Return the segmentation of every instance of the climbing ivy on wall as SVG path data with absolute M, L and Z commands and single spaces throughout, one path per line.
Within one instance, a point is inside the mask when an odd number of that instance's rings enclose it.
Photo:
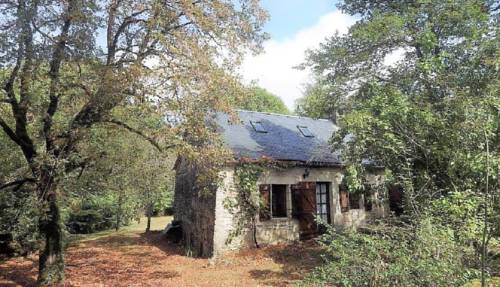
M 229 244 L 237 237 L 241 235 L 244 230 L 250 227 L 252 228 L 254 245 L 258 248 L 258 243 L 256 239 L 256 217 L 262 205 L 257 181 L 264 170 L 264 165 L 250 162 L 241 162 L 236 165 L 235 170 L 234 183 L 235 181 L 235 196 L 230 196 L 225 198 L 224 206 L 234 217 L 233 228 L 228 237 L 226 243 Z
M 235 185 L 235 195 L 226 197 L 224 203 L 224 207 L 234 216 L 233 227 L 225 243 L 229 244 L 246 230 L 250 229 L 252 233 L 252 238 L 256 247 L 259 247 L 256 236 L 256 219 L 260 211 L 269 212 L 269 210 L 262 210 L 269 207 L 265 205 L 260 195 L 259 187 L 257 183 L 259 178 L 265 170 L 283 168 L 283 165 L 268 159 L 261 159 L 259 162 L 242 159 L 235 167 L 234 181 Z

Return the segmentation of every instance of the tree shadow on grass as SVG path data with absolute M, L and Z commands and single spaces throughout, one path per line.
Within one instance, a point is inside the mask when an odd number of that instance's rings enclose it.
M 174 255 L 185 256 L 184 250 L 180 244 L 174 243 L 170 241 L 165 238 L 161 231 L 153 231 L 151 232 L 139 234 L 143 243 L 154 246 L 162 251 L 166 255 L 170 256 Z
M 180 276 L 178 272 L 170 270 L 164 270 L 160 262 L 164 262 L 168 260 L 168 256 L 176 253 L 172 252 L 172 248 L 166 248 L 165 251 L 156 249 L 160 244 L 159 239 L 155 238 L 160 234 L 153 233 L 149 234 L 125 233 L 120 233 L 84 242 L 82 245 L 69 251 L 68 262 L 67 267 L 70 275 L 68 281 L 77 285 L 83 280 L 91 280 L 97 284 L 100 282 L 106 282 L 107 286 L 127 286 L 136 284 L 139 282 L 150 282 L 150 280 L 165 280 Z
M 309 241 L 286 245 L 266 246 L 261 251 L 263 256 L 271 259 L 276 263 L 281 265 L 281 270 L 276 271 L 265 269 L 259 269 L 251 270 L 250 273 L 251 277 L 259 281 L 265 285 L 276 286 L 288 286 L 301 280 L 316 267 L 320 265 L 323 261 L 321 257 L 321 248 L 313 241 Z
M 66 251 L 66 281 L 69 286 L 85 284 L 99 284 L 99 282 L 108 282 L 112 285 L 127 282 L 132 284 L 142 280 L 163 280 L 180 276 L 177 272 L 159 268 L 157 263 L 163 260 L 168 260 L 168 256 L 183 255 L 183 251 L 180 246 L 163 239 L 160 232 L 140 233 L 120 233 L 72 243 Z M 36 286 L 36 277 L 38 268 L 37 255 L 25 258 L 10 258 L 0 263 L 0 286 Z

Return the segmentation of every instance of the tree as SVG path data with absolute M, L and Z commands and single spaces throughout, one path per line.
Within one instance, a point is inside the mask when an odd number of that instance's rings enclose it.
M 258 50 L 263 39 L 261 28 L 267 16 L 255 0 L 242 0 L 238 6 L 232 1 L 122 1 L 118 0 L 100 1 L 44 1 L 11 0 L 0 2 L 0 37 L 5 40 L 0 47 L 0 64 L 7 69 L 2 75 L 3 88 L 0 97 L 0 128 L 21 151 L 27 167 L 27 173 L 6 186 L 34 183 L 39 203 L 40 218 L 38 226 L 45 242 L 40 252 L 38 281 L 40 285 L 58 284 L 64 280 L 63 232 L 59 205 L 62 195 L 57 186 L 65 175 L 81 169 L 89 159 L 79 156 L 80 145 L 85 142 L 90 129 L 96 125 L 121 127 L 145 138 L 156 147 L 162 150 L 173 147 L 172 139 L 179 140 L 173 132 L 187 136 L 192 130 L 209 137 L 209 132 L 203 133 L 204 125 L 200 118 L 216 110 L 228 110 L 227 97 L 232 97 L 239 85 L 231 75 L 234 67 L 247 48 Z M 176 111 L 184 120 L 181 126 L 156 138 L 126 122 L 132 115 L 119 119 L 113 109 L 125 103 L 148 104 L 159 112 Z
M 263 88 L 257 86 L 253 86 L 245 93 L 243 98 L 237 106 L 242 109 L 252 111 L 265 112 L 269 112 L 281 114 L 290 114 L 290 112 L 286 106 L 281 99 L 277 96 L 271 93 Z
M 498 176 L 500 167 L 500 110 L 498 56 L 499 49 L 498 24 L 500 7 L 496 1 L 373 1 L 345 0 L 338 5 L 343 11 L 360 18 L 345 35 L 334 35 L 316 50 L 308 52 L 306 64 L 315 71 L 323 91 L 319 106 L 331 106 L 342 113 L 340 123 L 343 129 L 335 135 L 334 146 L 342 151 L 346 161 L 362 171 L 361 159 L 370 159 L 386 167 L 391 183 L 403 187 L 405 195 L 405 212 L 415 219 L 426 215 L 433 202 L 456 193 L 471 194 L 473 199 L 480 200 L 479 205 L 489 209 L 488 213 L 474 212 L 466 216 L 485 218 L 489 236 L 495 232 L 495 220 L 492 216 L 499 211 L 498 192 L 487 192 L 486 178 L 489 179 L 489 190 L 499 190 Z M 453 226 L 451 218 L 444 216 L 440 219 L 456 232 L 459 227 Z M 487 247 L 476 237 L 468 237 L 483 250 Z M 489 157 L 485 144 L 489 143 Z M 481 230 L 481 222 L 474 229 Z M 345 140 L 348 133 L 350 140 Z
M 306 84 L 305 89 L 303 93 L 303 97 L 296 100 L 296 104 L 295 111 L 298 115 L 311 117 L 314 118 L 321 118 L 334 120 L 336 121 L 337 114 L 338 112 L 336 102 L 329 98 L 328 88 L 328 82 L 318 77 L 314 82 Z
M 173 196 L 173 188 L 172 184 L 174 180 L 174 174 L 173 169 L 174 163 L 173 156 L 167 154 L 160 157 L 154 149 L 145 147 L 141 152 L 138 160 L 133 168 L 136 175 L 134 178 L 139 203 L 147 218 L 146 231 L 148 233 L 151 229 L 151 219 L 154 214 L 155 210 L 161 211 L 165 211 L 165 199 L 168 195 Z
M 323 98 L 324 105 L 333 102 L 336 108 L 344 112 L 342 123 L 345 129 L 337 135 L 338 147 L 348 149 L 345 156 L 354 158 L 367 157 L 380 161 L 394 173 L 395 180 L 407 187 L 407 191 L 424 187 L 428 194 L 415 194 L 417 201 L 454 191 L 458 182 L 464 183 L 463 187 L 480 190 L 485 177 L 484 158 L 484 138 L 481 126 L 485 127 L 493 150 L 498 151 L 499 142 L 498 85 L 498 29 L 494 24 L 498 17 L 498 7 L 491 1 L 465 1 L 459 1 L 399 3 L 394 1 L 343 1 L 339 7 L 347 12 L 362 17 L 345 36 L 334 35 L 316 51 L 309 51 L 306 65 L 310 65 L 318 75 L 322 75 L 328 83 L 322 86 L 329 96 Z M 385 59 L 392 51 L 404 51 L 403 56 L 391 66 L 385 65 Z M 346 146 L 341 142 L 347 133 L 354 134 L 353 140 Z

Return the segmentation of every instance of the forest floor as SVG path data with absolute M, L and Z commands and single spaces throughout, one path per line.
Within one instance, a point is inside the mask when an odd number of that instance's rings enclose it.
M 303 279 L 305 275 L 321 262 L 318 246 L 312 242 L 303 242 L 296 244 L 254 249 L 229 254 L 216 262 L 206 259 L 194 258 L 186 256 L 181 246 L 165 241 L 160 232 L 172 218 L 169 217 L 158 217 L 153 219 L 152 233 L 144 234 L 145 220 L 117 231 L 107 231 L 73 238 L 66 252 L 66 286 L 287 286 Z M 0 286 L 34 286 L 37 272 L 37 255 L 14 258 L 0 263 Z

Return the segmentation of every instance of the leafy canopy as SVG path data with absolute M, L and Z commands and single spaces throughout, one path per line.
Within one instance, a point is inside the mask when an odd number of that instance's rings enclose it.
M 289 114 L 290 112 L 284 103 L 279 97 L 275 95 L 263 88 L 256 86 L 251 86 L 245 94 L 238 106 L 238 108 L 251 111 L 265 112 L 269 112 L 281 114 Z

